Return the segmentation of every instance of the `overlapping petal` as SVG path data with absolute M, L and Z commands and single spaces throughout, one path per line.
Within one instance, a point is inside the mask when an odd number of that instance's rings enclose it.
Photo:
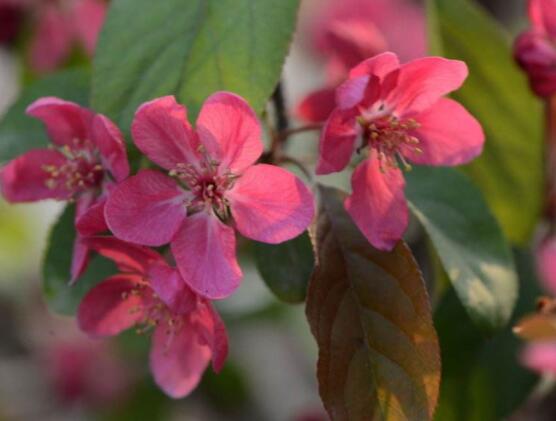
M 228 196 L 236 227 L 240 233 L 246 237 L 259 241 L 269 243 L 279 243 L 298 236 L 309 226 L 314 214 L 314 207 L 312 194 L 300 179 L 284 169 L 272 165 L 260 164 L 248 168 L 238 180 Z
M 232 294 L 238 288 L 242 275 L 241 270 L 236 259 L 236 243 L 234 229 L 224 224 L 214 215 L 201 212 L 187 218 L 171 244 L 171 249 L 176 261 L 177 266 L 185 282 L 198 294 L 209 299 L 222 299 Z
M 322 175 L 340 171 L 348 165 L 355 148 L 355 143 L 359 134 L 359 130 L 356 119 L 357 115 L 357 110 L 344 110 L 336 109 L 330 116 L 321 134 L 319 145 L 319 157 L 316 169 L 317 174 Z
M 356 224 L 372 245 L 378 249 L 388 251 L 393 249 L 396 244 L 401 238 L 408 225 L 409 213 L 404 193 L 405 181 L 401 172 L 398 168 L 389 168 L 381 170 L 379 161 L 374 155 L 357 167 L 352 176 L 353 193 L 346 199 L 345 206 Z
M 261 128 L 257 117 L 251 107 L 240 96 L 227 92 L 219 92 L 210 96 L 204 103 L 197 121 L 197 129 L 204 145 L 207 149 L 210 156 L 220 162 L 222 168 L 230 169 L 233 173 L 240 173 L 246 168 L 254 163 L 262 154 L 263 148 Z
M 334 109 L 336 105 L 335 98 L 336 96 L 335 89 L 331 88 L 327 88 L 315 91 L 307 96 L 297 107 L 296 112 L 297 117 L 305 121 L 312 123 L 318 123 L 326 120 Z
M 103 165 L 113 176 L 116 182 L 120 182 L 127 178 L 130 170 L 127 155 L 126 147 L 124 138 L 121 132 L 117 126 L 105 116 L 97 114 L 92 121 L 91 134 L 93 141 L 98 148 L 100 152 Z
M 186 215 L 185 200 L 187 195 L 176 183 L 173 179 L 157 171 L 151 170 L 143 170 L 116 186 L 110 195 L 106 204 L 105 213 L 107 224 L 115 236 L 125 241 L 152 246 L 160 246 L 170 242 L 180 227 Z

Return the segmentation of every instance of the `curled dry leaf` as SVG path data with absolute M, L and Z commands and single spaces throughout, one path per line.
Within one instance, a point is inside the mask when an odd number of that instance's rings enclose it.
M 440 382 L 440 363 L 438 339 L 432 321 L 429 301 L 421 273 L 408 247 L 401 241 L 392 252 L 381 252 L 372 247 L 352 222 L 343 205 L 345 194 L 337 190 L 320 187 L 320 206 L 315 237 L 318 263 L 309 286 L 306 314 L 319 347 L 319 357 L 317 371 L 320 395 L 332 420 L 407 420 L 416 421 L 432 419 L 437 402 Z

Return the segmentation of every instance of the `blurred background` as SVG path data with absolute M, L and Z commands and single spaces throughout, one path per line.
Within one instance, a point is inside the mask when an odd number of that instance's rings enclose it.
M 248 243 L 241 249 L 245 278 L 238 293 L 218 306 L 229 330 L 231 355 L 222 373 L 217 376 L 208 369 L 201 385 L 191 396 L 179 401 L 170 400 L 156 388 L 148 371 L 148 338 L 131 332 L 111 341 L 92 341 L 77 330 L 74 320 L 50 314 L 42 300 L 40 266 L 48 230 L 61 210 L 61 205 L 54 203 L 10 206 L 0 201 L 0 420 L 227 420 L 314 421 L 327 419 L 318 398 L 315 370 L 317 350 L 305 319 L 303 305 L 281 304 L 268 290 L 258 273 Z M 303 0 L 298 31 L 284 70 L 283 85 L 287 108 L 291 111 L 292 125 L 296 125 L 294 111 L 301 100 L 311 92 L 333 82 L 329 63 L 323 59 L 323 49 L 315 40 L 314 29 L 328 8 L 336 7 L 345 0 Z M 3 41 L 0 51 L 0 117 L 16 99 L 23 82 L 36 76 L 29 69 L 29 58 L 15 52 L 21 45 L 29 42 L 38 24 L 24 17 L 24 13 L 36 14 L 35 10 L 23 10 L 17 0 L 0 0 L 0 31 Z M 525 25 L 525 0 L 482 0 L 483 5 L 514 34 Z M 316 134 L 299 135 L 290 147 L 301 160 L 312 160 L 316 143 Z M 403 22 L 390 24 L 389 35 L 403 45 L 406 27 Z M 418 232 L 409 235 L 414 244 L 419 244 L 420 238 Z M 60 66 L 71 65 L 75 57 L 70 57 Z M 381 30 L 379 22 L 370 22 Z M 415 8 L 422 5 L 415 0 Z

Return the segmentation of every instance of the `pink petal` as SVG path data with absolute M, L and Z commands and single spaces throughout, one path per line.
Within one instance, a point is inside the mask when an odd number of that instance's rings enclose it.
M 113 176 L 116 182 L 121 182 L 129 176 L 130 169 L 128 161 L 125 141 L 121 132 L 117 126 L 104 115 L 96 115 L 92 123 L 92 140 L 99 149 L 104 167 L 108 169 Z
M 373 154 L 368 160 L 358 166 L 354 172 L 352 178 L 353 193 L 346 199 L 345 206 L 356 224 L 372 245 L 381 250 L 390 251 L 402 237 L 407 227 L 409 214 L 404 194 L 405 181 L 400 170 L 396 168 L 389 168 L 381 171 L 378 159 Z
M 442 98 L 435 104 L 423 112 L 413 117 L 421 126 L 411 133 L 421 142 L 417 145 L 423 153 L 416 153 L 410 150 L 404 151 L 404 155 L 413 162 L 419 164 L 451 166 L 464 164 L 469 162 L 481 154 L 485 140 L 485 136 L 480 123 L 461 105 L 452 99 Z
M 107 224 L 115 236 L 125 241 L 152 246 L 160 246 L 169 243 L 181 225 L 186 215 L 185 202 L 185 193 L 173 179 L 157 171 L 151 170 L 142 170 L 138 174 L 127 179 L 115 187 L 109 196 L 105 210 Z
M 542 373 L 556 374 L 556 343 L 552 342 L 548 342 L 546 343 L 535 343 L 527 346 L 521 356 L 521 360 L 524 365 L 532 370 Z
M 124 242 L 114 237 L 100 236 L 88 238 L 86 242 L 88 246 L 103 256 L 115 262 L 120 271 L 126 273 L 132 273 L 146 275 L 151 265 L 161 263 L 165 263 L 164 259 L 156 252 L 146 247 Z
M 228 354 L 229 347 L 227 334 L 225 326 L 222 320 L 209 301 L 205 301 L 192 316 L 197 324 L 197 328 L 204 341 L 209 347 L 212 353 L 212 364 L 214 372 L 218 372 L 222 369 Z
M 89 262 L 90 255 L 89 252 L 89 248 L 84 241 L 84 237 L 77 233 L 74 242 L 72 258 L 71 266 L 70 271 L 70 285 L 74 284 L 78 279 L 82 275 L 86 269 Z
M 238 180 L 226 198 L 230 201 L 231 211 L 238 231 L 246 237 L 259 241 L 273 244 L 282 242 L 297 236 L 307 229 L 314 215 L 314 203 L 312 194 L 302 181 L 290 172 L 273 165 L 259 164 L 248 168 Z
M 150 299 L 148 295 L 133 293 L 139 285 L 143 284 L 140 276 L 124 275 L 116 275 L 105 280 L 91 289 L 83 299 L 78 309 L 77 320 L 80 329 L 90 335 L 96 337 L 113 336 L 133 326 L 144 318 L 144 307 L 146 300 Z
M 104 22 L 107 6 L 105 2 L 100 0 L 81 0 L 76 2 L 73 11 L 73 23 L 75 34 L 81 41 L 85 49 L 89 56 L 93 56 L 98 36 Z
M 159 262 L 149 266 L 147 275 L 153 289 L 157 295 L 171 310 L 174 314 L 186 314 L 194 310 L 197 304 L 197 295 L 190 290 L 177 270 L 169 266 L 164 262 Z
M 529 0 L 529 15 L 534 27 L 543 30 L 550 38 L 556 39 L 556 0 Z
M 54 70 L 62 64 L 69 55 L 71 50 L 72 36 L 70 25 L 63 13 L 56 5 L 46 5 L 39 19 L 38 26 L 35 31 L 34 37 L 31 42 L 30 51 L 30 55 L 31 67 L 38 72 L 49 72 Z
M 209 299 L 220 299 L 231 295 L 239 285 L 242 273 L 236 259 L 236 244 L 234 230 L 220 222 L 217 217 L 201 212 L 187 218 L 171 244 L 171 249 L 176 261 L 179 270 L 185 281 L 195 292 Z
M 310 123 L 319 123 L 325 121 L 335 108 L 335 90 L 330 88 L 326 88 L 314 92 L 305 97 L 296 109 L 296 116 L 300 119 Z
M 516 40 L 514 47 L 514 56 L 519 65 L 527 72 L 532 90 L 538 95 L 542 97 L 546 97 L 550 96 L 556 92 L 556 49 L 550 39 L 538 31 L 533 30 L 522 33 Z
M 51 176 L 45 169 L 50 166 L 55 167 L 60 167 L 65 164 L 67 160 L 64 155 L 57 151 L 49 149 L 36 149 L 29 151 L 6 164 L 2 169 L 0 173 L 0 183 L 3 195 L 6 200 L 13 203 L 24 202 L 31 202 L 46 199 L 50 199 L 67 200 L 72 196 L 73 192 L 67 189 L 64 182 L 51 185 L 48 183 Z
M 150 357 L 150 366 L 156 382 L 171 398 L 181 398 L 187 395 L 198 385 L 210 359 L 210 351 L 208 347 L 200 344 L 196 334 L 187 321 L 177 334 L 162 325 L 156 328 L 153 336 Z
M 178 104 L 173 96 L 165 96 L 145 103 L 138 108 L 133 121 L 131 129 L 134 141 L 138 148 L 152 161 L 162 167 L 169 170 L 175 168 L 178 163 L 192 163 L 197 161 L 197 150 L 199 145 L 197 136 L 188 121 L 186 108 L 182 105 Z
M 376 76 L 379 80 L 383 80 L 389 73 L 399 68 L 400 64 L 397 55 L 391 52 L 386 52 L 367 59 L 361 62 L 351 69 L 349 73 L 349 78 L 356 78 L 362 76 Z
M 355 110 L 343 110 L 337 109 L 329 117 L 321 134 L 319 145 L 319 157 L 316 169 L 317 175 L 322 175 L 340 171 L 344 169 L 348 164 L 354 151 L 356 141 L 359 134 L 356 118 L 358 114 Z
M 43 97 L 32 103 L 26 110 L 27 114 L 40 120 L 45 124 L 49 137 L 54 144 L 61 146 L 67 145 L 71 147 L 79 147 L 81 142 L 89 139 L 89 128 L 94 115 L 91 111 L 75 103 L 52 97 Z
M 417 59 L 401 66 L 397 81 L 397 85 L 386 100 L 388 104 L 395 107 L 397 112 L 401 114 L 412 112 L 416 113 L 424 110 L 432 105 L 445 95 L 460 88 L 467 77 L 468 71 L 466 64 L 462 61 L 445 59 L 438 57 L 427 57 Z
M 254 112 L 244 99 L 234 94 L 226 92 L 219 92 L 210 96 L 203 105 L 197 121 L 197 129 L 204 145 L 213 158 L 219 160 L 222 168 L 228 168 L 236 173 L 240 173 L 246 168 L 254 163 L 261 155 L 263 148 L 261 128 L 258 119 Z
M 101 198 L 93 203 L 83 212 L 76 219 L 76 228 L 82 236 L 87 236 L 95 235 L 102 232 L 108 230 L 108 227 L 105 220 L 104 211 L 106 202 L 106 198 Z
M 537 269 L 540 279 L 547 290 L 556 295 L 556 238 L 550 237 L 542 242 L 538 248 L 536 255 Z

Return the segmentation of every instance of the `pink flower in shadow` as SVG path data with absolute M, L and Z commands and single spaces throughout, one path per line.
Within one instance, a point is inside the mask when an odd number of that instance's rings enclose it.
M 359 64 L 350 71 L 348 80 L 336 90 L 337 105 L 325 124 L 320 141 L 317 174 L 327 174 L 343 170 L 349 163 L 354 152 L 368 151 L 368 157 L 355 170 L 352 177 L 353 192 L 345 202 L 346 208 L 362 232 L 375 247 L 384 250 L 391 250 L 402 236 L 408 224 L 408 209 L 404 194 L 405 180 L 399 165 L 409 167 L 408 161 L 417 164 L 452 166 L 467 163 L 480 154 L 484 143 L 484 133 L 479 123 L 459 103 L 443 97 L 461 86 L 467 76 L 467 68 L 464 62 L 434 57 L 421 58 L 401 65 L 394 53 L 384 53 Z
M 532 27 L 520 35 L 516 40 L 514 47 L 514 56 L 519 65 L 527 72 L 532 90 L 539 96 L 543 97 L 547 97 L 556 93 L 556 0 L 529 0 L 528 12 Z
M 132 133 L 136 146 L 154 162 L 169 172 L 169 176 L 153 170 L 144 170 L 117 186 L 109 197 L 105 212 L 108 225 L 116 237 L 129 242 L 151 246 L 159 246 L 170 243 L 179 270 L 185 280 L 195 292 L 212 300 L 229 296 L 239 285 L 242 274 L 236 258 L 235 229 L 248 238 L 268 243 L 279 243 L 297 236 L 307 228 L 314 214 L 313 195 L 296 176 L 276 166 L 255 163 L 262 153 L 261 128 L 254 112 L 242 98 L 231 93 L 221 92 L 210 96 L 203 105 L 194 130 L 188 121 L 185 107 L 176 103 L 174 97 L 163 97 L 144 104 L 137 111 L 132 126 Z
M 79 44 L 89 56 L 93 57 L 97 39 L 105 18 L 107 4 L 102 0 L 50 0 L 41 2 L 37 7 L 37 16 L 36 30 L 31 41 L 30 52 L 30 62 L 33 69 L 40 73 L 50 72 L 58 68 L 69 56 L 74 45 Z
M 190 290 L 177 270 L 169 266 L 159 254 L 145 247 L 129 244 L 111 237 L 96 237 L 87 240 L 89 246 L 115 262 L 121 272 L 99 283 L 83 299 L 78 310 L 78 321 L 80 329 L 93 337 L 104 337 L 116 335 L 128 328 L 136 326 L 140 332 L 153 331 L 150 364 L 156 383 L 171 397 L 178 398 L 186 396 L 197 386 L 210 360 L 216 372 L 222 368 L 228 352 L 228 339 L 223 323 L 209 301 L 202 298 Z
M 71 201 L 75 200 L 77 204 L 76 217 L 76 225 L 78 232 L 74 247 L 71 271 L 71 280 L 75 281 L 85 269 L 88 259 L 88 248 L 84 245 L 83 237 L 98 233 L 107 229 L 104 217 L 104 208 L 107 194 L 114 182 L 120 182 L 128 176 L 129 170 L 125 143 L 119 129 L 107 118 L 77 104 L 52 97 L 45 97 L 36 101 L 27 108 L 27 114 L 41 120 L 45 125 L 52 144 L 51 148 L 33 149 L 7 163 L 0 171 L 0 185 L 4 198 L 11 203 L 31 202 L 47 199 Z
M 426 50 L 425 33 L 425 19 L 419 7 L 407 0 L 330 0 L 318 6 L 323 10 L 316 19 L 311 30 L 312 43 L 314 47 L 326 60 L 327 78 L 327 86 L 308 95 L 298 106 L 296 113 L 302 120 L 313 123 L 325 121 L 335 107 L 335 89 L 347 76 L 350 69 L 365 59 L 386 51 L 393 51 L 404 61 L 423 56 Z

